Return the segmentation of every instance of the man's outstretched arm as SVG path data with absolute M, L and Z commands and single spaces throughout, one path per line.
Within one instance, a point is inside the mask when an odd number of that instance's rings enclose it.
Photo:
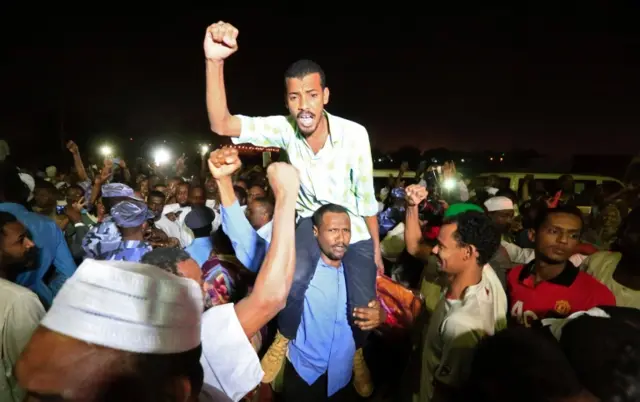
M 234 137 L 240 136 L 241 126 L 241 122 L 239 118 L 232 115 L 228 110 L 226 93 L 224 81 L 224 60 L 236 51 L 238 48 L 237 42 L 238 30 L 230 24 L 221 21 L 208 27 L 205 35 L 204 46 L 206 61 L 206 101 L 209 120 L 212 131 L 220 135 Z
M 250 337 L 270 321 L 285 305 L 291 286 L 295 269 L 295 210 L 299 187 L 298 173 L 294 167 L 285 163 L 274 163 L 268 167 L 267 175 L 275 197 L 275 209 L 273 217 L 272 242 L 257 276 L 252 293 L 235 305 L 236 314 L 246 335 Z

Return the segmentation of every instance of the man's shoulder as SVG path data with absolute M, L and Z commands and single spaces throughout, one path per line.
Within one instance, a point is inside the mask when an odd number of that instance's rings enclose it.
M 512 268 L 508 271 L 507 278 L 507 282 L 512 283 L 513 283 L 517 282 L 520 275 L 525 266 L 523 265 L 517 265 Z
M 586 265 L 588 271 L 599 271 L 603 269 L 608 268 L 607 265 L 612 264 L 617 265 L 617 264 L 621 258 L 621 253 L 617 252 L 605 251 L 601 251 L 593 254 L 587 257 L 583 263 L 583 265 Z
M 365 127 L 361 124 L 351 120 L 338 116 L 332 114 L 328 114 L 330 122 L 330 124 L 339 125 L 342 131 L 351 135 L 364 135 L 368 136 L 368 133 Z
M 575 281 L 575 285 L 581 289 L 589 289 L 593 292 L 611 293 L 607 286 L 602 283 L 597 279 L 591 275 L 585 272 L 579 271 Z
M 485 327 L 487 326 L 483 318 L 478 316 L 477 311 L 471 311 L 463 308 L 450 312 L 441 325 L 441 333 L 443 338 L 458 343 L 462 340 L 466 339 L 469 342 L 474 343 L 480 338 L 490 333 L 490 329 Z
M 35 298 L 37 301 L 37 297 L 34 292 L 27 288 L 6 280 L 0 278 L 0 292 L 3 295 L 15 300 L 23 300 L 31 298 Z
M 231 324 L 236 322 L 239 324 L 238 318 L 235 312 L 234 304 L 230 303 L 226 303 L 228 304 L 223 304 L 212 307 L 203 313 L 202 320 L 202 325 L 203 327 L 211 325 L 218 326 L 224 323 L 226 325 Z
M 0 278 L 0 304 L 4 305 L 3 309 L 9 309 L 18 308 L 26 310 L 31 309 L 41 304 L 38 297 L 34 292 L 27 288 L 6 280 Z

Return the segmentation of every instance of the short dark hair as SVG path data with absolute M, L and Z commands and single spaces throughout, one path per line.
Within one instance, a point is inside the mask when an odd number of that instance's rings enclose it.
M 266 211 L 266 212 L 269 216 L 273 216 L 274 210 L 274 201 L 269 197 L 267 196 L 263 196 L 265 197 L 257 197 L 252 201 L 259 203 Z
M 83 196 L 85 195 L 85 191 L 84 188 L 77 184 L 72 184 L 74 185 L 70 185 L 66 190 L 76 190 L 80 191 Z
M 235 195 L 239 202 L 246 201 L 247 197 L 247 191 L 242 187 L 235 185 L 233 187 Z
M 462 389 L 465 401 L 499 402 L 508 401 L 534 402 L 578 395 L 583 388 L 577 376 L 554 339 L 537 330 L 523 327 L 515 327 L 500 331 L 494 335 L 483 338 L 476 347 L 472 361 L 468 378 Z
M 152 265 L 178 276 L 181 276 L 177 269 L 178 264 L 191 258 L 191 256 L 184 250 L 176 248 L 157 248 L 143 255 L 140 263 Z
M 475 247 L 478 253 L 477 264 L 483 267 L 490 260 L 500 247 L 500 241 L 501 237 L 498 229 L 489 217 L 485 214 L 475 211 L 468 211 L 445 219 L 442 225 L 451 224 L 457 224 L 457 228 L 453 235 L 456 241 L 460 247 L 471 245 Z
M 6 224 L 12 223 L 17 221 L 17 218 L 12 214 L 7 212 L 1 211 L 0 212 L 0 239 L 4 234 L 4 228 Z
M 640 397 L 640 332 L 636 325 L 640 314 L 636 309 L 628 309 L 620 314 L 611 314 L 610 318 L 596 317 L 585 315 L 572 320 L 564 326 L 559 342 L 568 360 L 572 365 L 580 381 L 595 395 L 602 400 L 635 401 Z M 625 308 L 611 307 L 612 310 Z M 629 321 L 635 321 L 630 326 Z
M 321 86 L 324 89 L 326 86 L 326 77 L 324 72 L 320 65 L 315 62 L 311 60 L 306 59 L 302 59 L 295 62 L 289 66 L 285 72 L 284 79 L 285 77 L 285 86 L 286 84 L 286 80 L 290 78 L 302 78 L 307 75 L 316 73 L 320 74 Z
M 539 211 L 537 218 L 534 224 L 534 229 L 537 230 L 543 225 L 550 216 L 554 214 L 558 214 L 562 213 L 572 215 L 578 218 L 581 223 L 581 227 L 584 227 L 584 222 L 583 215 L 579 208 L 575 206 L 569 205 L 561 205 L 555 208 L 545 208 Z
M 319 227 L 321 225 L 323 218 L 326 213 L 343 213 L 348 215 L 348 210 L 340 205 L 334 204 L 325 204 L 316 210 L 313 214 L 312 219 L 314 226 Z
M 152 197 L 156 197 L 165 199 L 166 197 L 164 193 L 160 191 L 156 190 L 152 190 L 154 191 L 149 192 L 148 197 L 148 199 Z
M 0 162 L 0 201 L 7 202 L 12 202 L 20 204 L 26 203 L 30 191 L 26 184 L 21 179 L 16 166 L 6 161 Z

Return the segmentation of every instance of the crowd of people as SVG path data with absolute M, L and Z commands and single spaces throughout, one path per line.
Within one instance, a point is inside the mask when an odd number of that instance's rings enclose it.
M 368 134 L 363 126 L 325 111 L 330 95 L 324 70 L 310 60 L 297 61 L 284 72 L 288 116 L 252 117 L 229 113 L 224 82 L 224 61 L 238 49 L 238 29 L 220 21 L 207 28 L 204 43 L 208 118 L 213 132 L 241 143 L 285 149 L 290 161 L 271 163 L 268 167 L 244 166 L 236 148 L 224 147 L 202 156 L 200 172 L 189 172 L 182 157 L 168 171 L 152 166 L 130 168 L 123 159 L 105 158 L 102 166 L 86 168 L 77 144 L 66 144 L 75 166 L 68 174 L 53 167 L 28 172 L 8 155 L 0 164 L 0 322 L 3 374 L 0 378 L 0 401 L 295 401 L 408 400 L 434 401 L 640 401 L 640 279 L 634 262 L 640 261 L 640 209 L 634 209 L 635 189 L 594 198 L 589 216 L 576 207 L 571 176 L 562 176 L 557 196 L 538 191 L 533 177 L 518 195 L 491 177 L 481 183 L 464 182 L 451 162 L 405 178 L 406 163 L 383 188 L 375 188 Z

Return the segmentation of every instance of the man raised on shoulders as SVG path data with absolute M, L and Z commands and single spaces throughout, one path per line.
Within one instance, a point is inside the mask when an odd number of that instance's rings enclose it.
M 296 274 L 286 306 L 278 318 L 280 335 L 263 360 L 264 382 L 271 382 L 282 366 L 288 340 L 295 339 L 303 310 L 304 296 L 318 264 L 320 251 L 313 233 L 312 214 L 324 205 L 335 204 L 344 207 L 350 216 L 351 226 L 351 244 L 343 260 L 347 281 L 348 304 L 350 312 L 359 307 L 366 307 L 375 296 L 376 270 L 381 271 L 383 267 L 379 244 L 377 213 L 378 209 L 373 186 L 373 167 L 367 130 L 362 125 L 330 114 L 325 109 L 330 95 L 324 72 L 319 65 L 309 60 L 301 60 L 291 65 L 285 73 L 285 104 L 289 112 L 289 116 L 251 117 L 231 114 L 228 108 L 223 73 L 224 60 L 238 49 L 238 29 L 222 21 L 212 25 L 207 29 L 204 41 L 207 83 L 207 109 L 212 131 L 220 135 L 231 137 L 234 143 L 251 143 L 258 146 L 271 146 L 285 149 L 292 163 L 300 173 L 300 188 L 296 209 L 301 218 L 296 229 Z M 372 391 L 367 370 L 355 372 L 354 384 L 359 393 L 365 396 Z M 366 336 L 350 318 L 357 350 L 356 360 L 362 360 L 361 347 Z M 356 367 L 367 367 L 357 363 Z

